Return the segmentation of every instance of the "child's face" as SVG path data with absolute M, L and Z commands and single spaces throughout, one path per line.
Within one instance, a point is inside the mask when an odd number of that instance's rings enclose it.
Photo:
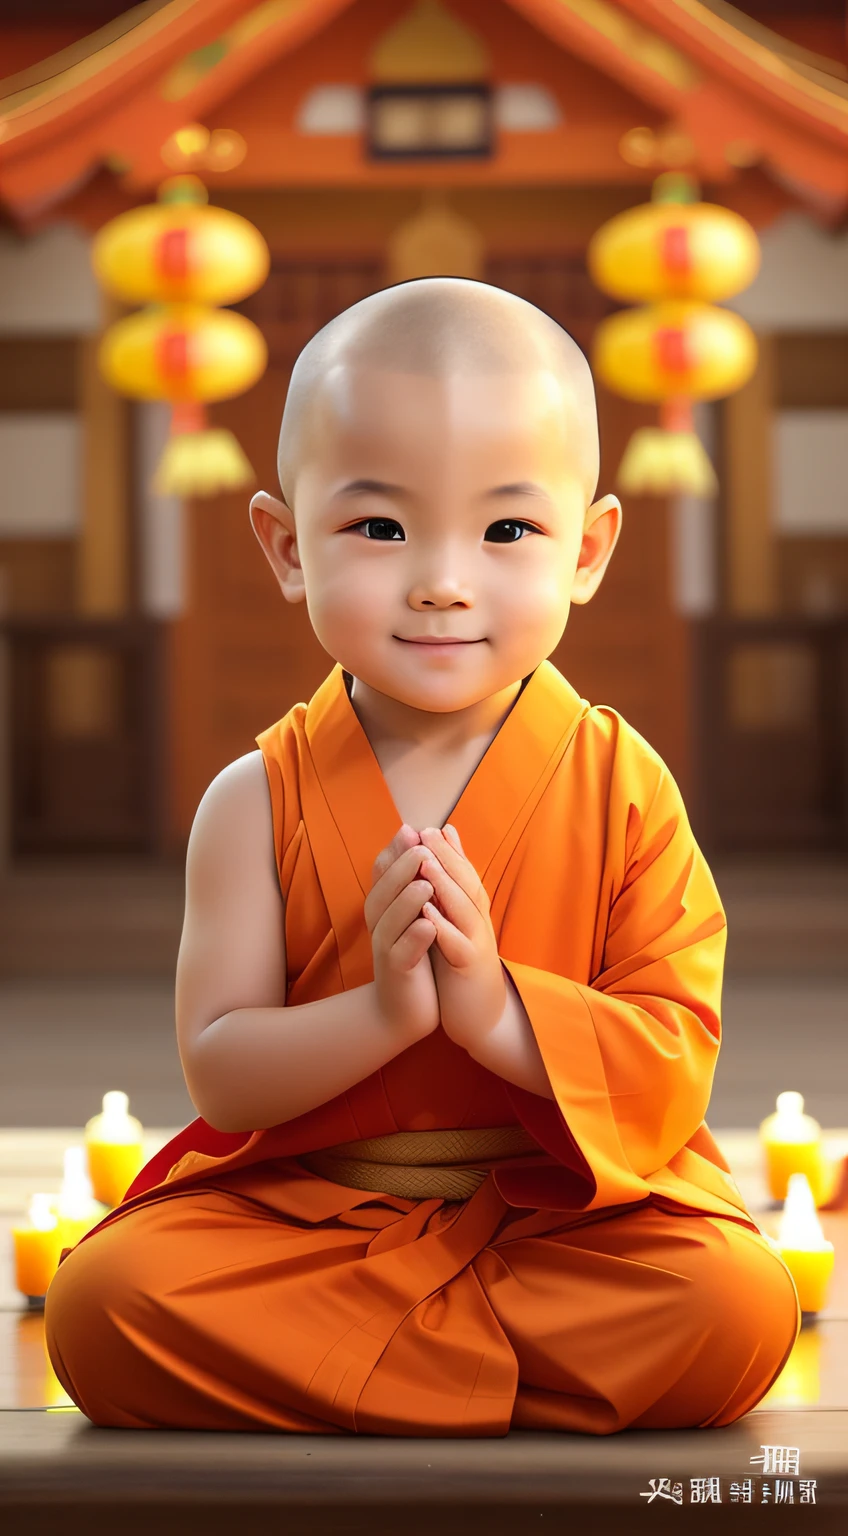
M 361 682 L 415 709 L 456 711 L 497 693 L 533 671 L 557 646 L 567 621 L 571 600 L 586 601 L 604 573 L 596 558 L 594 584 L 578 576 L 588 496 L 575 411 L 555 374 L 546 371 L 441 377 L 340 366 L 328 374 L 307 430 L 296 485 L 296 522 L 280 502 L 264 538 L 256 517 L 253 523 L 288 599 L 305 597 L 315 634 L 328 653 Z M 617 536 L 620 508 L 612 497 L 592 511 L 609 504 L 604 568 Z M 447 646 L 413 643 L 418 636 L 456 637 L 467 643 Z

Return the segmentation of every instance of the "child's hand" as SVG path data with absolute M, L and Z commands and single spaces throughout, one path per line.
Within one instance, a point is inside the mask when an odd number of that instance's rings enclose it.
M 436 936 L 435 924 L 421 915 L 422 905 L 433 892 L 433 886 L 426 880 L 419 878 L 419 866 L 426 853 L 413 828 L 403 825 L 392 841 L 375 859 L 372 872 L 372 888 L 365 900 L 364 915 L 371 936 L 378 1010 L 389 1025 L 410 1035 L 412 1042 L 430 1033 L 439 1025 L 439 1002 L 428 951 Z
M 453 1041 L 469 1050 L 501 1020 L 507 1001 L 506 983 L 489 912 L 489 898 L 477 872 L 465 856 L 455 829 L 449 825 L 445 833 L 437 829 L 424 829 L 419 836 L 433 858 L 421 867 L 421 873 L 432 882 L 438 907 L 426 901 L 422 913 L 436 925 L 436 944 L 430 949 L 429 956 L 438 991 L 439 1009 L 442 1026 Z

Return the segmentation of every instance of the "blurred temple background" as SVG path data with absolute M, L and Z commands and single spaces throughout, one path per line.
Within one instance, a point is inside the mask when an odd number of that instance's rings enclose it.
M 573 614 L 552 660 L 590 702 L 612 704 L 654 745 L 678 780 L 730 914 L 724 1044 L 711 1115 L 713 1127 L 754 1125 L 783 1087 L 801 1088 L 825 1125 L 847 1124 L 848 880 L 848 54 L 844 0 L 705 0 L 204 0 L 125 7 L 103 0 L 0 0 L 0 370 L 0 1049 L 0 1124 L 72 1125 L 94 1113 L 106 1088 L 125 1087 L 144 1121 L 176 1126 L 193 1117 L 175 1050 L 172 995 L 186 840 L 198 801 L 212 777 L 326 676 L 332 662 L 313 637 L 305 607 L 285 604 L 247 521 L 248 492 L 189 502 L 152 494 L 149 477 L 168 431 L 168 407 L 115 396 L 96 369 L 97 338 L 121 310 L 98 289 L 89 261 L 92 236 L 120 211 L 152 201 L 168 169 L 161 150 L 187 124 L 226 131 L 242 153 L 204 176 L 212 203 L 246 215 L 266 237 L 273 261 L 267 282 L 238 308 L 265 333 L 270 366 L 249 392 L 211 408 L 212 420 L 234 430 L 263 486 L 274 492 L 277 433 L 291 365 L 311 334 L 358 298 L 401 278 L 448 273 L 479 278 L 519 294 L 553 315 L 588 353 L 596 325 L 616 307 L 589 279 L 585 250 L 594 231 L 617 212 L 646 202 L 658 171 L 683 167 L 698 176 L 702 198 L 739 211 L 758 231 L 762 271 L 730 306 L 751 323 L 760 345 L 756 375 L 733 397 L 697 408 L 697 428 L 720 476 L 717 499 L 626 497 L 624 532 L 598 596 Z M 603 495 L 633 429 L 657 414 L 599 387 Z

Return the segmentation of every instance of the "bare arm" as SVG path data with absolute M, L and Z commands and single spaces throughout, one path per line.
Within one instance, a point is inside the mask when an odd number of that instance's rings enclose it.
M 415 1034 L 389 1025 L 378 1010 L 374 983 L 298 1007 L 286 1007 L 286 964 L 283 904 L 275 862 L 270 798 L 261 752 L 255 751 L 234 762 L 212 782 L 198 809 L 189 842 L 186 872 L 186 910 L 176 976 L 176 1019 L 179 1051 L 188 1091 L 199 1113 L 215 1128 L 226 1131 L 253 1131 L 288 1121 L 327 1101 L 369 1075 L 415 1042 Z
M 548 1074 L 526 1010 L 509 973 L 505 971 L 506 997 L 503 1014 L 494 1028 L 471 1037 L 465 1044 L 465 1048 L 477 1062 L 493 1073 L 535 1094 L 555 1101 L 555 1093 Z

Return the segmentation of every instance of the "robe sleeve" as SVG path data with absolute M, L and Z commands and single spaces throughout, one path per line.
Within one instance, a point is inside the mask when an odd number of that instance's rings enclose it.
M 555 1102 L 508 1083 L 506 1087 L 521 1122 L 562 1167 L 547 1170 L 548 1195 L 555 1207 L 587 1210 L 645 1199 L 650 1193 L 645 1177 L 666 1166 L 697 1132 L 709 1102 L 721 1036 L 720 1005 L 727 922 L 712 876 L 692 833 L 678 787 L 664 766 L 646 811 L 630 807 L 629 824 L 638 823 L 630 853 L 621 857 L 608 913 L 601 971 L 590 985 L 501 957 L 527 1011 L 555 1097 Z

